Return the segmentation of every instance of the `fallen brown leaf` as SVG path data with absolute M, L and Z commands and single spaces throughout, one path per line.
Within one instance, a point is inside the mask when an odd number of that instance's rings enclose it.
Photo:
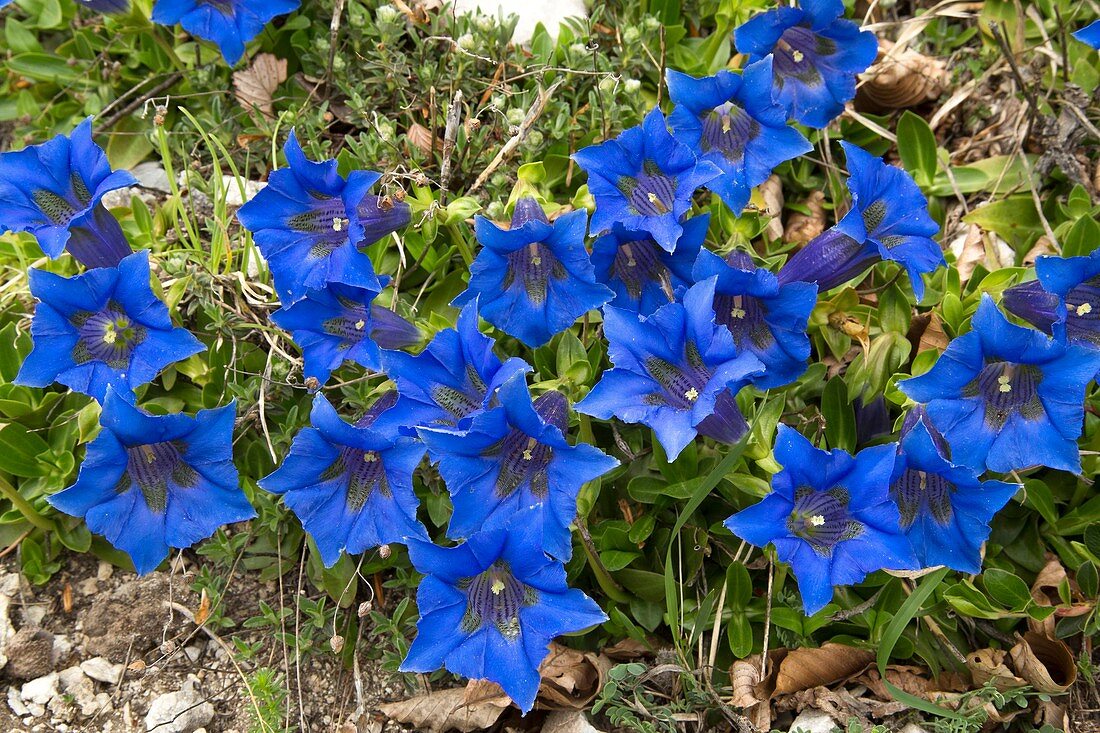
M 427 154 L 432 152 L 433 145 L 432 134 L 430 130 L 424 126 L 418 123 L 412 123 L 406 133 L 406 138 L 409 144 Z
M 771 217 L 765 226 L 764 233 L 769 240 L 777 240 L 783 238 L 784 230 L 781 217 L 784 205 L 784 197 L 781 180 L 778 176 L 773 174 L 759 186 L 760 195 L 763 200 L 765 209 L 764 214 Z
M 465 733 L 483 730 L 495 724 L 505 709 L 490 703 L 470 705 L 465 702 L 466 688 L 452 688 L 432 692 L 395 703 L 383 703 L 379 707 L 382 713 L 395 722 L 414 726 L 418 730 L 430 733 L 442 733 L 453 730 Z
M 810 213 L 793 212 L 788 218 L 784 235 L 784 241 L 803 246 L 821 234 L 826 229 L 826 218 L 823 204 L 825 199 L 824 191 L 814 191 L 807 198 L 800 202 Z
M 1003 650 L 997 650 L 988 648 L 971 652 L 966 659 L 966 663 L 976 686 L 982 686 L 991 682 L 999 690 L 1004 690 L 1026 686 L 1026 681 L 1016 676 L 1013 672 L 1005 663 L 1008 654 Z
M 612 665 L 607 657 L 590 653 L 581 652 L 556 644 L 551 644 L 549 654 L 540 666 L 541 682 L 537 703 L 540 708 L 554 710 L 584 710 L 595 698 L 604 685 L 607 672 Z
M 1022 636 L 1017 644 L 1010 650 L 1009 655 L 1018 674 L 1029 684 L 1040 692 L 1055 694 L 1064 692 L 1073 685 L 1077 677 L 1077 671 L 1074 655 L 1066 644 L 1060 640 L 1029 631 Z
M 233 77 L 236 98 L 241 105 L 247 109 L 257 108 L 267 118 L 274 118 L 273 97 L 279 85 L 287 79 L 287 61 L 276 57 L 272 54 L 262 53 L 257 55 L 247 69 L 234 72 Z
M 820 686 L 825 686 L 851 678 L 865 669 L 874 659 L 874 655 L 871 651 L 834 643 L 826 643 L 822 647 L 797 649 L 790 652 L 780 664 L 776 680 L 775 695 L 790 694 Z
M 603 649 L 602 654 L 615 661 L 623 662 L 646 658 L 651 658 L 655 656 L 655 651 L 650 647 L 643 643 L 632 638 L 627 637 L 613 645 Z
M 937 99 L 943 92 L 949 79 L 946 63 L 940 59 L 926 56 L 910 48 L 898 49 L 890 40 L 880 39 L 878 60 L 860 76 L 861 83 L 855 101 L 856 109 L 867 112 L 880 113 L 912 107 Z
M 469 680 L 464 690 L 464 701 L 466 705 L 474 705 L 489 704 L 504 708 L 508 707 L 512 703 L 511 699 L 501 688 L 497 683 L 487 680 Z

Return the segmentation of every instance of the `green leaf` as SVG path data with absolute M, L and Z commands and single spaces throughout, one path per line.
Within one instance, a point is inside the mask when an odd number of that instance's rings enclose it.
M 1100 573 L 1098 573 L 1097 566 L 1090 561 L 1085 563 L 1077 570 L 1076 579 L 1082 593 L 1086 598 L 1091 599 L 1096 598 L 1100 589 Z
M 989 568 L 982 575 L 983 583 L 990 596 L 1005 607 L 1015 611 L 1022 611 L 1033 601 L 1030 591 L 1026 583 L 1014 574 L 997 568 Z
M 754 643 L 751 625 L 747 615 L 741 610 L 735 608 L 727 624 L 727 639 L 734 658 L 741 659 L 747 656 L 752 652 Z
M 830 448 L 838 448 L 849 451 L 854 451 L 856 446 L 856 429 L 854 411 L 848 396 L 847 386 L 841 377 L 835 377 L 826 381 L 821 400 L 821 412 L 825 419 L 825 434 Z
M 1027 503 L 1036 509 L 1045 521 L 1052 525 L 1057 524 L 1058 518 L 1051 489 L 1043 482 L 1036 479 L 1029 479 L 1024 482 Z
M 1094 522 L 1087 527 L 1084 532 L 1084 543 L 1089 552 L 1096 558 L 1100 558 L 1100 522 Z
M 746 567 L 740 563 L 731 563 L 727 568 L 726 578 L 727 588 L 727 606 L 736 609 L 742 609 L 748 606 L 752 599 L 753 589 L 751 578 Z
M 914 177 L 919 186 L 926 187 L 931 183 L 937 170 L 937 147 L 935 135 L 928 123 L 922 118 L 910 111 L 905 111 L 897 123 L 898 150 L 904 166 Z
M 32 433 L 18 423 L 12 423 L 0 429 L 0 471 L 24 478 L 33 478 L 47 475 L 50 471 L 50 466 L 38 458 L 49 451 L 49 445 L 36 433 Z
M 1040 217 L 1031 196 L 1013 196 L 980 207 L 963 217 L 964 222 L 978 225 L 984 230 L 994 232 L 1013 245 L 1021 244 L 1032 234 L 1042 231 Z
M 1085 215 L 1076 221 L 1062 240 L 1062 257 L 1089 256 L 1100 244 L 1100 226 L 1092 216 Z

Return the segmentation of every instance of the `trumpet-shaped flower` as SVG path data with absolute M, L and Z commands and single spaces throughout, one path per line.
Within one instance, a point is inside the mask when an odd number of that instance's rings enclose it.
M 1051 256 L 1039 257 L 1035 265 L 1037 280 L 1007 289 L 1003 301 L 1007 310 L 1057 338 L 1100 348 L 1100 249 L 1088 256 L 1064 258 Z
M 542 549 L 559 560 L 568 561 L 572 551 L 569 527 L 575 516 L 578 492 L 584 483 L 592 481 L 618 465 L 618 461 L 589 444 L 569 445 L 565 439 L 569 405 L 561 392 L 549 391 L 533 402 L 521 374 L 502 385 L 498 393 L 499 406 L 474 416 L 467 432 L 427 428 L 419 431 L 451 494 L 454 511 L 448 527 L 448 538 L 467 538 L 477 531 L 503 528 L 518 511 L 532 505 L 540 506 L 544 535 Z
M 928 419 L 951 446 L 951 461 L 979 471 L 988 470 L 1003 472 L 1040 465 L 1079 473 L 1080 459 L 1077 442 L 1083 423 L 1083 405 L 1086 387 L 1100 367 L 1100 352 L 1090 348 L 1051 340 L 1039 331 L 1010 324 L 988 295 L 984 295 L 969 332 L 953 340 L 928 373 L 899 382 L 899 388 L 913 400 L 926 404 Z
M 683 221 L 683 233 L 677 242 L 674 251 L 670 253 L 659 246 L 647 232 L 631 232 L 617 225 L 607 234 L 596 239 L 592 247 L 592 260 L 597 280 L 611 288 L 616 293 L 612 303 L 615 307 L 648 316 L 660 307 L 676 300 L 677 296 L 693 284 L 692 268 L 705 238 L 711 220 L 708 213 Z
M 50 258 L 58 258 L 68 245 L 71 254 L 88 267 L 112 267 L 132 252 L 118 223 L 100 203 L 106 192 L 135 184 L 136 180 L 128 171 L 112 171 L 105 153 L 92 139 L 91 118 L 87 118 L 77 126 L 69 136 L 59 135 L 44 143 L 0 155 L 0 231 L 28 232 L 34 235 L 42 249 Z
M 370 187 L 380 178 L 380 174 L 368 171 L 352 171 L 346 179 L 339 175 L 335 159 L 318 162 L 307 160 L 292 130 L 283 149 L 289 166 L 271 173 L 267 186 L 237 211 L 238 220 L 253 234 L 256 243 L 269 264 L 280 300 L 286 305 L 304 297 L 308 289 L 320 289 L 332 282 L 380 291 L 381 287 L 369 258 L 361 249 L 407 224 L 410 216 L 408 204 L 399 203 L 384 211 L 379 205 L 378 197 L 367 194 Z
M 378 294 L 375 290 L 333 283 L 320 290 L 309 290 L 304 298 L 273 313 L 270 318 L 281 328 L 290 332 L 296 344 L 302 349 L 304 360 L 304 374 L 317 380 L 319 386 L 325 384 L 333 371 L 346 361 L 354 362 L 374 371 L 380 370 L 380 349 L 371 337 L 373 329 L 373 312 L 371 303 Z
M 257 36 L 272 19 L 292 12 L 300 6 L 300 0 L 155 0 L 151 18 L 153 22 L 166 25 L 180 24 L 188 33 L 216 44 L 229 65 L 235 65 L 245 52 L 245 44 Z
M 55 381 L 102 401 L 110 384 L 118 392 L 129 395 L 133 389 L 150 381 L 166 366 L 204 350 L 204 346 L 187 330 L 173 326 L 166 306 L 152 293 L 147 249 L 123 258 L 117 268 L 96 268 L 71 278 L 65 278 L 43 270 L 33 269 L 29 272 L 30 291 L 38 300 L 31 326 L 33 345 L 16 378 L 18 384 L 44 388 Z
M 991 519 L 1012 497 L 1020 486 L 998 481 L 981 481 L 972 469 L 955 465 L 944 458 L 933 431 L 924 418 L 914 421 L 908 430 L 904 430 L 889 491 L 900 512 L 900 527 L 908 538 L 918 562 L 922 567 L 945 566 L 967 573 L 979 573 L 981 569 L 981 544 L 989 538 Z
M 738 349 L 754 354 L 764 365 L 764 372 L 750 380 L 762 389 L 785 385 L 797 379 L 805 370 L 810 347 L 806 329 L 809 316 L 816 304 L 816 287 L 813 283 L 794 282 L 781 285 L 771 272 L 755 267 L 750 256 L 736 251 L 724 260 L 708 250 L 702 250 L 694 267 L 693 278 L 700 281 L 717 276 L 713 306 L 716 322 L 729 330 Z
M 613 295 L 609 289 L 596 282 L 592 264 L 584 244 L 587 216 L 583 210 L 564 214 L 551 225 L 537 200 L 524 196 L 516 202 L 510 229 L 502 229 L 485 217 L 478 216 L 475 221 L 475 232 L 482 249 L 470 268 L 470 280 L 467 290 L 454 299 L 453 305 L 461 306 L 479 297 L 483 305 L 481 314 L 487 321 L 532 347 L 542 346 L 554 335 L 568 328 L 583 314 L 606 303 Z
M 712 277 L 689 288 L 682 303 L 670 303 L 647 318 L 609 306 L 605 308 L 604 327 L 614 368 L 605 373 L 589 394 L 575 407 L 578 411 L 604 420 L 615 416 L 628 423 L 644 423 L 653 429 L 671 462 L 699 433 L 723 442 L 735 442 L 748 428 L 732 396 L 765 367 L 753 353 L 738 351 L 729 329 L 715 323 L 713 307 L 716 279 Z
M 404 542 L 407 537 L 427 538 L 427 533 L 415 517 L 419 502 L 413 490 L 413 473 L 424 455 L 424 445 L 409 437 L 401 436 L 394 430 L 376 429 L 372 414 L 355 426 L 345 422 L 323 395 L 316 395 L 311 413 L 311 427 L 302 429 L 297 435 L 284 462 L 276 471 L 260 481 L 261 488 L 280 495 L 315 541 L 326 568 L 335 565 L 342 550 L 353 555 L 383 544 Z
M 755 16 L 736 30 L 734 35 L 737 51 L 748 55 L 750 65 L 771 55 L 773 88 L 770 97 L 784 107 L 789 117 L 810 127 L 824 128 L 843 111 L 845 104 L 856 95 L 856 76 L 873 64 L 878 52 L 878 44 L 874 34 L 843 18 L 844 6 L 842 0 L 801 0 L 798 7 L 781 6 Z
M 371 303 L 372 324 L 371 337 L 378 346 L 383 349 L 399 349 L 411 347 L 419 343 L 423 335 L 417 326 L 395 312 L 376 303 Z
M 572 157 L 589 174 L 588 185 L 597 205 L 591 222 L 592 233 L 600 234 L 611 230 L 617 224 L 629 231 L 646 231 L 665 251 L 672 252 L 683 233 L 682 220 L 691 207 L 693 192 L 723 174 L 712 162 L 698 160 L 692 150 L 671 135 L 661 110 L 653 109 L 640 125 L 626 130 L 616 138 L 578 151 Z
M 1077 40 L 1090 46 L 1095 49 L 1100 48 L 1100 21 L 1094 21 L 1094 22 L 1072 34 Z
M 513 357 L 502 363 L 492 350 L 495 341 L 478 330 L 477 300 L 465 305 L 459 315 L 456 328 L 440 331 L 423 352 L 415 356 L 397 351 L 383 351 L 381 357 L 383 369 L 397 385 L 400 396 L 397 406 L 380 419 L 387 421 L 396 421 L 403 428 L 426 427 L 465 426 L 468 418 L 484 409 L 501 385 L 517 373 L 525 373 L 532 368 L 521 359 Z
M 922 276 L 944 264 L 942 250 L 932 238 L 940 229 L 928 214 L 928 202 L 907 172 L 882 160 L 847 142 L 842 142 L 850 174 L 847 185 L 852 196 L 852 208 L 835 226 L 810 242 L 787 262 L 779 272 L 779 280 L 783 283 L 797 281 L 816 282 L 820 291 L 829 290 L 855 277 L 877 262 L 884 260 L 896 261 L 906 269 L 918 300 L 923 297 L 924 288 Z
M 139 575 L 153 571 L 173 548 L 186 548 L 214 533 L 222 525 L 255 517 L 256 513 L 238 486 L 238 475 L 232 459 L 232 437 L 236 407 L 233 403 L 217 409 L 199 411 L 194 417 L 182 414 L 154 416 L 132 405 L 120 394 L 109 388 L 99 422 L 103 428 L 90 444 L 74 485 L 47 498 L 50 504 L 62 512 L 84 518 L 90 530 L 105 537 L 113 546 L 129 554 Z
M 735 215 L 739 215 L 749 200 L 752 188 L 764 182 L 779 164 L 811 151 L 813 147 L 799 131 L 787 125 L 786 109 L 771 100 L 773 59 L 769 56 L 746 68 L 741 76 L 724 69 L 711 77 L 697 78 L 672 70 L 667 75 L 669 94 L 676 106 L 669 118 L 669 124 L 679 141 L 691 147 L 701 159 L 712 162 L 722 171 L 722 175 L 708 182 L 706 187 L 720 196 Z
M 820 451 L 793 428 L 780 424 L 773 454 L 783 470 L 772 477 L 772 491 L 760 501 L 725 520 L 725 526 L 738 537 L 760 548 L 773 543 L 778 559 L 791 565 L 801 593 L 806 614 L 811 615 L 822 609 L 832 599 L 834 587 L 859 583 L 870 573 L 880 569 L 915 569 L 917 564 L 908 540 L 899 525 L 899 509 L 890 498 L 889 487 L 895 461 L 896 446 L 886 445 L 864 449 L 854 456 L 842 450 Z
M 547 655 L 549 643 L 560 634 L 578 632 L 608 620 L 597 604 L 580 590 L 568 588 L 563 564 L 549 558 L 542 549 L 541 509 L 519 511 L 506 528 L 478 532 L 456 547 L 444 548 L 418 539 L 409 540 L 409 554 L 415 568 L 425 575 L 415 596 L 420 614 L 418 632 L 400 669 L 407 672 L 432 672 L 444 666 L 452 673 L 473 679 L 488 679 L 499 684 L 525 714 L 533 708 L 540 682 L 539 666 Z

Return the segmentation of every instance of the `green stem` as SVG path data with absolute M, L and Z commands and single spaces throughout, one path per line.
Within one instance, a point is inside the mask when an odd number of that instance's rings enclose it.
M 582 539 L 582 543 L 590 566 L 593 571 L 602 590 L 613 600 L 617 603 L 629 603 L 631 597 L 615 580 L 599 558 L 598 552 L 588 530 L 586 522 L 583 518 L 577 517 L 577 527 Z
M 56 531 L 56 527 L 53 522 L 44 517 L 9 483 L 0 477 L 0 493 L 11 502 L 14 507 L 33 525 L 47 531 Z

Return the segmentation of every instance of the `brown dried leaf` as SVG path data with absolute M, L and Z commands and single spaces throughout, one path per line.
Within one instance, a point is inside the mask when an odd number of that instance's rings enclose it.
M 929 313 L 929 318 L 926 326 L 920 337 L 918 348 L 918 352 L 933 349 L 941 352 L 945 350 L 950 340 L 943 328 L 942 318 L 935 312 L 933 311 Z
M 443 733 L 454 730 L 464 733 L 483 730 L 495 724 L 504 709 L 493 704 L 468 705 L 465 701 L 466 692 L 465 688 L 452 688 L 432 692 L 395 703 L 383 703 L 379 707 L 382 713 L 395 722 L 413 726 L 418 730 L 430 733 Z
M 999 690 L 1004 690 L 1026 686 L 1026 681 L 1015 675 L 1004 662 L 1007 656 L 1005 651 L 986 648 L 967 654 L 966 663 L 975 685 L 982 686 L 990 682 Z
M 1038 257 L 1051 254 L 1057 254 L 1058 252 L 1048 237 L 1044 235 L 1039 237 L 1035 244 L 1024 256 L 1022 261 L 1023 267 L 1030 267 L 1034 266 Z
M 925 698 L 930 691 L 936 689 L 937 685 L 925 675 L 927 671 L 920 667 L 904 665 L 889 665 L 886 670 L 886 681 L 905 692 L 918 697 Z M 878 698 L 889 701 L 894 699 L 883 682 L 882 678 L 877 669 L 872 668 L 856 678 L 856 682 L 865 686 Z
M 406 132 L 406 138 L 409 144 L 427 154 L 431 154 L 433 145 L 432 134 L 430 130 L 424 126 L 418 123 L 413 123 Z
M 857 109 L 864 112 L 881 113 L 912 107 L 937 99 L 943 92 L 949 80 L 946 61 L 924 55 L 912 49 L 906 48 L 898 50 L 891 41 L 881 39 L 878 59 L 861 77 L 861 82 L 855 102 Z
M 276 58 L 273 54 L 261 53 L 256 56 L 248 68 L 233 73 L 233 79 L 236 98 L 245 109 L 258 108 L 265 117 L 270 119 L 274 117 L 272 101 L 278 86 L 287 79 L 287 60 Z
M 498 707 L 505 708 L 511 705 L 511 699 L 497 683 L 487 680 L 469 680 L 464 690 L 464 701 L 466 705 L 473 705 L 490 704 Z
M 826 229 L 826 218 L 823 204 L 825 199 L 823 191 L 814 191 L 800 204 L 808 209 L 809 213 L 794 212 L 788 218 L 784 235 L 784 240 L 801 246 L 806 244 L 821 234 Z
M 615 661 L 625 662 L 645 658 L 651 658 L 655 656 L 655 651 L 643 643 L 632 638 L 626 637 L 615 644 L 602 650 L 602 654 Z
M 764 204 L 764 214 L 771 217 L 764 229 L 764 233 L 769 240 L 781 239 L 784 233 L 781 217 L 784 205 L 784 198 L 781 179 L 774 174 L 758 187 Z
M 835 643 L 827 643 L 818 648 L 802 648 L 791 651 L 780 664 L 776 682 L 775 695 L 790 694 L 820 686 L 825 686 L 848 679 L 862 671 L 874 660 L 874 654 L 870 651 Z
M 550 653 L 540 666 L 541 682 L 538 697 L 539 708 L 554 710 L 583 710 L 597 696 L 604 684 L 607 672 L 612 665 L 607 657 L 578 651 L 556 644 L 551 644 Z
M 985 243 L 982 229 L 977 225 L 970 225 L 962 241 L 960 250 L 957 255 L 956 264 L 961 283 L 965 284 L 969 279 L 977 265 L 985 261 L 986 254 Z
M 1077 670 L 1073 654 L 1067 645 L 1060 640 L 1029 631 L 1023 635 L 1019 642 L 1009 653 L 1014 667 L 1019 675 L 1038 691 L 1052 694 L 1065 692 L 1077 679 Z
M 196 625 L 200 626 L 209 618 L 211 610 L 211 603 L 210 598 L 205 587 L 204 587 L 201 592 L 199 605 L 194 614 L 193 618 Z

